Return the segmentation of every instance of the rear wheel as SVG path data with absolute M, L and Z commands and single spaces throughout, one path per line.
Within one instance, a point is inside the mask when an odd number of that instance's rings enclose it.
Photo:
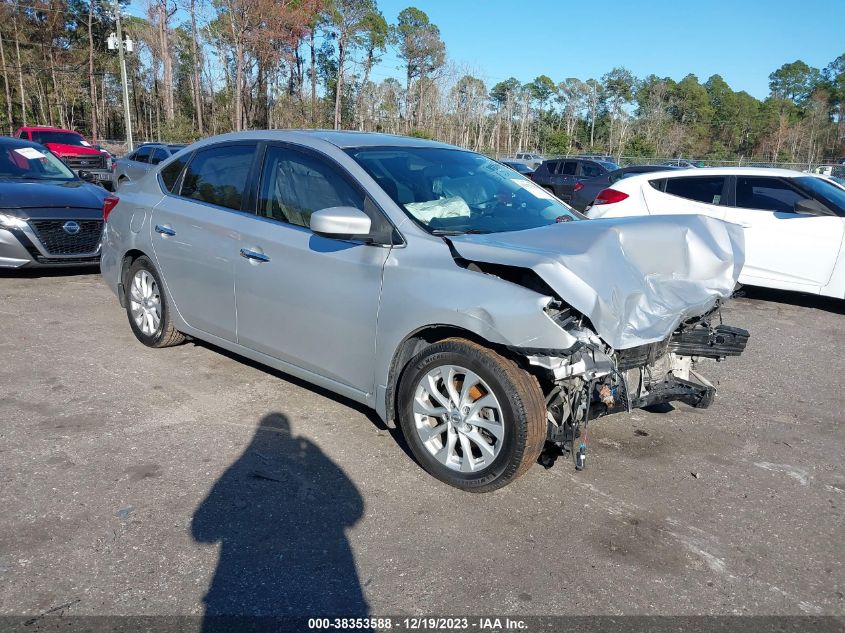
M 487 492 L 503 487 L 526 472 L 536 460 L 542 450 L 546 435 L 545 405 L 539 385 L 534 377 L 518 367 L 515 363 L 490 349 L 464 339 L 455 338 L 442 341 L 427 348 L 411 360 L 403 374 L 399 390 L 399 420 L 407 442 L 417 460 L 430 474 L 444 482 L 466 491 Z
M 128 285 L 126 291 L 126 309 L 132 331 L 138 340 L 149 347 L 160 348 L 182 343 L 185 339 L 184 335 L 175 329 L 170 318 L 169 306 L 157 271 L 147 256 L 141 256 L 133 262 L 127 275 Z

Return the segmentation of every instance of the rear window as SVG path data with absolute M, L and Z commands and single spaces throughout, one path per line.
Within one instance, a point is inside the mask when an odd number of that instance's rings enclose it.
M 153 150 L 150 146 L 143 146 L 137 150 L 132 158 L 135 162 L 148 163 Z
M 149 160 L 150 164 L 156 165 L 167 159 L 169 157 L 169 153 L 163 148 L 155 148 Z
M 701 177 L 686 177 L 665 179 L 665 192 L 672 195 L 708 204 L 718 205 L 722 203 L 722 196 L 725 180 L 725 176 L 703 176 Z
M 89 146 L 84 140 L 82 136 L 76 133 L 70 132 L 44 131 L 32 131 L 32 141 L 42 144 L 51 143 L 71 145 L 82 146 Z

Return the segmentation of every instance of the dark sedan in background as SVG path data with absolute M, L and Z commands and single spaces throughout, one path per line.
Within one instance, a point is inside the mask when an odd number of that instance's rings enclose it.
M 658 165 L 633 165 L 615 170 L 595 177 L 582 180 L 575 184 L 569 205 L 579 211 L 584 211 L 592 204 L 599 192 L 620 180 L 637 174 L 661 171 L 673 171 L 681 168 L 676 166 Z
M 100 256 L 103 221 L 103 206 L 111 200 L 115 201 L 104 189 L 81 180 L 56 156 L 41 144 L 10 138 L 0 138 L 0 268 L 98 264 Z
M 502 160 L 500 163 L 514 170 L 523 175 L 529 176 L 528 175 L 534 172 L 534 170 L 531 166 L 526 163 L 517 161 L 509 160 Z
M 575 187 L 580 183 L 589 179 L 603 176 L 619 168 L 618 164 L 608 161 L 579 158 L 547 159 L 528 177 L 541 186 L 551 192 L 560 199 L 567 203 L 571 201 Z

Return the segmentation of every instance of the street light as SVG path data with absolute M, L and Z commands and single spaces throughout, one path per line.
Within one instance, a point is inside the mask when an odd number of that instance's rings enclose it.
M 131 53 L 134 51 L 134 44 L 132 40 L 127 37 L 124 40 L 121 27 L 120 7 L 119 0 L 116 0 L 115 5 L 116 33 L 111 33 L 107 39 L 107 46 L 108 50 L 117 50 L 118 52 L 121 75 L 127 146 L 130 153 L 134 148 L 130 114 L 129 95 L 124 52 Z

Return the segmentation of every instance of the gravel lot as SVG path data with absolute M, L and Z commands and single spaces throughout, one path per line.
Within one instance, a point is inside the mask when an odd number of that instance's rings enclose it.
M 39 614 L 64 604 L 67 614 L 201 614 L 205 611 L 309 615 L 466 614 L 845 614 L 845 501 L 843 377 L 845 373 L 845 303 L 757 290 L 724 310 L 725 322 L 751 330 L 750 345 L 743 357 L 701 367 L 720 390 L 713 407 L 703 412 L 680 405 L 670 412 L 612 416 L 591 425 L 588 469 L 578 474 L 567 460 L 546 471 L 537 466 L 516 484 L 491 495 L 470 495 L 444 486 L 423 472 L 405 453 L 398 438 L 365 409 L 303 383 L 199 343 L 154 351 L 137 343 L 115 298 L 92 271 L 0 275 L 0 615 Z

